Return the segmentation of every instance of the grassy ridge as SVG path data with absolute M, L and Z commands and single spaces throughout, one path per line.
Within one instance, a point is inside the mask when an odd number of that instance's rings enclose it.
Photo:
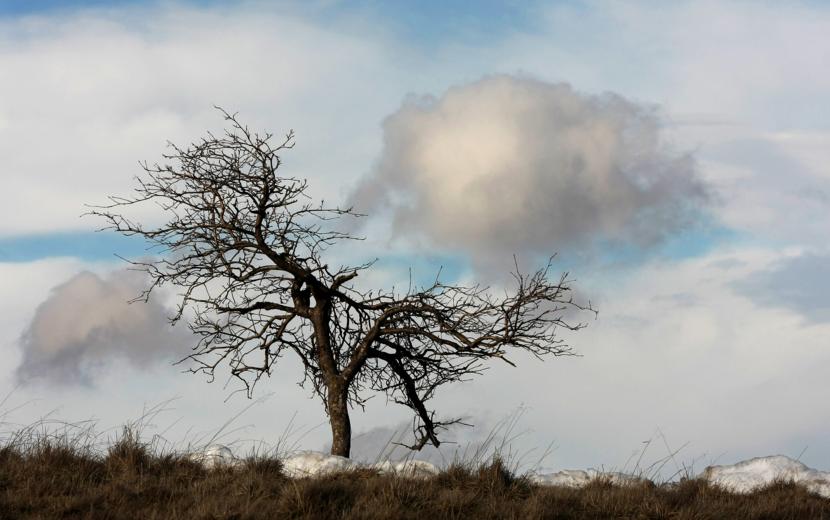
M 180 455 L 159 453 L 125 428 L 123 435 L 99 453 L 92 450 L 91 446 L 65 437 L 17 436 L 0 446 L 0 519 L 33 518 L 239 518 L 437 519 L 450 518 L 505 519 L 595 519 L 602 518 L 743 519 L 830 519 L 830 502 L 791 483 L 777 483 L 750 495 L 736 495 L 711 487 L 704 481 L 688 480 L 675 484 L 658 486 L 648 482 L 641 485 L 622 487 L 599 481 L 581 489 L 535 486 L 526 477 L 514 475 L 498 457 L 484 464 L 452 464 L 433 479 L 420 480 L 380 474 L 367 468 L 321 477 L 295 480 L 284 476 L 279 458 L 252 456 L 239 468 L 208 470 Z

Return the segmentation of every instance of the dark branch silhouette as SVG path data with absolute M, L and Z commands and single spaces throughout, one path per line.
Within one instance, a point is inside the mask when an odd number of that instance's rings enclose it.
M 306 193 L 307 181 L 282 175 L 280 154 L 294 146 L 293 131 L 275 145 L 272 133 L 253 133 L 233 115 L 221 110 L 229 126 L 223 135 L 210 134 L 185 149 L 172 144 L 163 165 L 143 163 L 144 176 L 138 178 L 133 197 L 109 197 L 110 204 L 94 207 L 90 213 L 107 219 L 107 227 L 128 235 L 140 235 L 161 248 L 161 260 L 130 263 L 150 274 L 152 285 L 136 299 L 146 301 L 153 289 L 168 284 L 181 290 L 175 321 L 185 318 L 199 339 L 188 359 L 196 363 L 190 371 L 210 374 L 225 363 L 249 392 L 263 375 L 269 375 L 283 353 L 292 352 L 300 358 L 305 370 L 301 384 L 309 383 L 324 405 L 332 427 L 332 454 L 349 456 L 351 437 L 349 405 L 363 405 L 368 390 L 379 392 L 414 411 L 415 450 L 429 443 L 439 446 L 438 431 L 459 420 L 438 420 L 428 404 L 439 387 L 482 372 L 486 360 L 496 358 L 511 364 L 506 356 L 512 351 L 527 351 L 539 358 L 572 354 L 572 349 L 557 336 L 557 329 L 579 330 L 585 323 L 570 323 L 562 317 L 566 309 L 594 310 L 573 301 L 567 273 L 556 279 L 550 279 L 551 262 L 529 276 L 515 269 L 513 290 L 496 298 L 486 286 L 445 285 L 437 279 L 428 287 L 409 288 L 404 294 L 394 290 L 358 290 L 352 281 L 372 264 L 332 268 L 321 258 L 330 245 L 357 237 L 333 228 L 333 220 L 361 216 L 348 209 L 312 203 Z M 148 228 L 124 215 L 129 206 L 150 202 L 159 205 L 170 219 L 164 224 Z

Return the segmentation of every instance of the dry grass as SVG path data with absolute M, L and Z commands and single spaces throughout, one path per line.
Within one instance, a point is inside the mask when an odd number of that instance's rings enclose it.
M 454 463 L 432 479 L 418 480 L 380 474 L 366 469 L 315 478 L 292 480 L 283 475 L 279 458 L 251 455 L 239 469 L 207 470 L 176 453 L 165 453 L 152 443 L 143 443 L 133 429 L 127 429 L 105 449 L 94 450 L 96 436 L 65 433 L 61 435 L 36 433 L 31 428 L 11 437 L 0 448 L 0 518 L 145 518 L 240 518 L 436 519 L 451 518 L 504 519 L 597 519 L 601 518 L 658 519 L 789 519 L 830 518 L 830 500 L 811 494 L 795 484 L 778 483 L 750 495 L 733 495 L 694 479 L 660 487 L 650 482 L 625 488 L 598 481 L 582 489 L 536 486 L 525 477 L 515 475 L 499 458 L 476 464 Z

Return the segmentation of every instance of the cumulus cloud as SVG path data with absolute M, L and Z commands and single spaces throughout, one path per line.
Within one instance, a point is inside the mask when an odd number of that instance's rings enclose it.
M 134 271 L 121 270 L 104 277 L 85 271 L 75 275 L 68 281 L 54 288 L 49 296 L 36 310 L 33 318 L 21 337 L 22 361 L 16 371 L 17 379 L 25 383 L 42 378 L 50 383 L 62 385 L 75 384 L 92 385 L 96 374 L 110 362 L 118 358 L 124 359 L 134 367 L 147 368 L 162 360 L 177 360 L 187 355 L 192 339 L 182 326 L 171 327 L 167 319 L 169 312 L 163 305 L 151 299 L 148 303 L 128 303 L 146 287 L 144 276 Z
M 646 247 L 693 223 L 697 210 L 709 200 L 707 188 L 699 178 L 692 155 L 673 153 L 661 140 L 661 123 L 655 111 L 614 94 L 586 95 L 563 83 L 554 84 L 523 77 L 500 75 L 449 89 L 442 97 L 410 97 L 384 123 L 384 148 L 375 169 L 356 186 L 351 201 L 358 209 L 369 212 L 386 207 L 392 210 L 394 233 L 415 233 L 437 246 L 480 253 L 548 253 L 563 246 L 586 246 L 596 239 L 619 240 Z

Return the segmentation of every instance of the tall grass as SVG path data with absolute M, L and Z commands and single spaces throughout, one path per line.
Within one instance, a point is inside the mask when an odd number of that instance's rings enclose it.
M 512 417 L 496 426 L 484 442 L 446 464 L 436 477 L 420 479 L 384 474 L 366 467 L 313 478 L 290 479 L 282 471 L 281 458 L 291 445 L 248 454 L 239 466 L 208 470 L 185 455 L 187 451 L 176 450 L 159 434 L 146 436 L 146 425 L 163 407 L 155 407 L 107 438 L 96 432 L 92 421 L 70 423 L 45 419 L 7 433 L 0 443 L 0 519 L 31 518 L 341 518 L 381 519 L 452 518 L 510 519 L 665 518 L 687 519 L 758 518 L 777 519 L 830 518 L 830 502 L 792 483 L 779 482 L 749 495 L 734 495 L 691 478 L 679 482 L 658 484 L 646 478 L 636 485 L 619 486 L 600 480 L 580 489 L 535 485 L 527 473 L 518 473 L 521 458 L 509 449 L 518 417 Z M 669 450 L 668 461 L 646 466 L 641 455 L 633 465 L 644 477 L 674 458 L 677 450 Z M 215 442 L 227 431 L 230 421 L 206 442 Z

